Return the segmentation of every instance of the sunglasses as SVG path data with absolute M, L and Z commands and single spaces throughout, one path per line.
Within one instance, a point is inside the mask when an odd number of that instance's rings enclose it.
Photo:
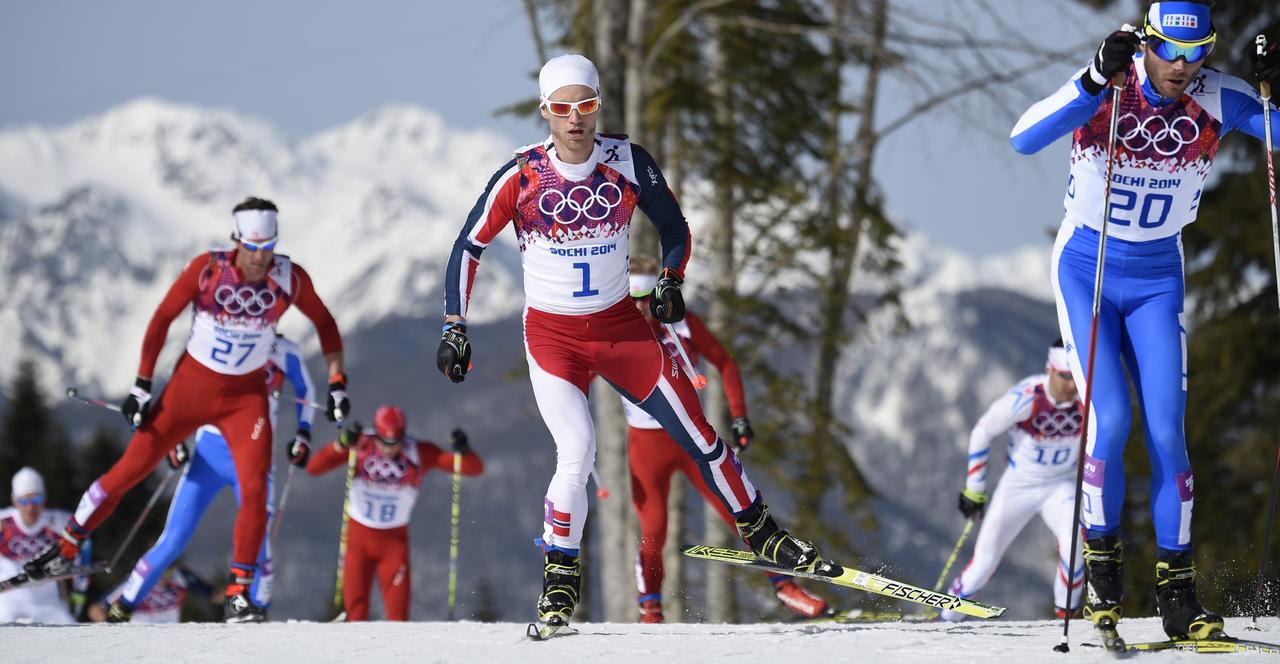
M 273 238 L 268 241 L 261 243 L 255 243 L 241 239 L 239 244 L 248 251 L 254 253 L 261 251 L 269 251 L 273 250 L 277 242 L 277 238 Z
M 402 441 L 401 439 L 392 439 L 384 438 L 380 436 L 376 436 L 377 440 L 381 443 L 385 445 L 394 447 L 401 445 Z
M 16 504 L 20 506 L 27 506 L 34 505 L 38 506 L 43 504 L 45 500 L 44 495 L 36 495 L 32 496 L 15 498 Z
M 549 114 L 559 117 L 568 117 L 575 110 L 581 115 L 589 115 L 598 111 L 600 107 L 600 99 L 599 96 L 575 102 L 545 100 L 541 106 L 546 109 Z
M 1163 60 L 1172 62 L 1182 57 L 1188 63 L 1194 63 L 1204 59 L 1214 50 L 1215 42 L 1211 42 L 1189 46 L 1183 45 L 1157 37 L 1148 37 L 1147 44 L 1153 53 Z
M 1070 380 L 1074 381 L 1074 377 L 1072 373 L 1068 371 L 1057 371 L 1053 373 L 1058 379 L 1063 380 Z

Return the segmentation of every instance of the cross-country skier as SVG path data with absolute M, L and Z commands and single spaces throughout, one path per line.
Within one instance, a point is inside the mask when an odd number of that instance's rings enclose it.
M 1107 36 L 1088 66 L 1052 95 L 1029 108 L 1012 131 L 1011 142 L 1016 151 L 1029 155 L 1074 131 L 1070 173 L 1065 200 L 1066 214 L 1053 251 L 1052 276 L 1061 329 L 1077 384 L 1085 385 L 1098 247 L 1104 209 L 1111 99 L 1107 81 L 1120 74 L 1127 74 L 1117 133 L 1104 277 L 1092 391 L 1082 513 L 1086 528 L 1085 557 L 1089 572 L 1086 616 L 1106 631 L 1121 618 L 1122 560 L 1119 530 L 1125 487 L 1122 453 L 1130 428 L 1130 402 L 1126 368 L 1141 405 L 1152 472 L 1151 507 L 1157 543 L 1156 596 L 1165 632 L 1172 637 L 1206 638 L 1222 630 L 1223 618 L 1203 608 L 1196 597 L 1191 525 L 1194 486 L 1184 433 L 1187 380 L 1183 265 L 1180 230 L 1196 218 L 1204 185 L 1221 139 L 1232 130 L 1263 137 L 1264 114 L 1258 93 L 1244 81 L 1203 65 L 1217 38 L 1207 2 L 1151 2 L 1141 35 L 1121 30 Z M 1275 80 L 1280 69 L 1280 54 L 1274 49 L 1257 61 L 1256 74 Z
M 228 622 L 257 622 L 265 618 L 249 594 L 257 571 L 256 561 L 266 528 L 272 433 L 264 375 L 280 316 L 294 304 L 315 324 L 329 373 L 328 419 L 342 421 L 350 410 L 343 367 L 342 340 L 335 321 L 315 291 L 308 273 L 284 255 L 273 254 L 277 241 L 277 206 L 269 200 L 249 198 L 233 208 L 235 249 L 202 253 L 189 263 L 171 287 L 148 325 L 136 382 L 122 405 L 123 416 L 136 430 L 120 460 L 90 486 L 60 538 L 23 567 L 33 578 L 59 574 L 72 565 L 84 539 L 109 516 L 125 493 L 146 477 L 164 456 L 201 425 L 213 424 L 225 435 L 235 466 L 241 501 L 234 528 L 230 578 L 223 615 Z M 189 304 L 195 312 L 189 338 L 166 388 L 152 408 L 152 376 L 170 324 Z M 302 453 L 295 443 L 289 451 Z
M 398 406 L 383 405 L 376 410 L 373 432 L 361 432 L 358 428 L 342 429 L 337 440 L 316 453 L 306 468 L 309 473 L 317 476 L 347 465 L 350 450 L 355 449 L 356 469 L 347 503 L 348 537 L 343 566 L 343 599 L 347 622 L 368 620 L 371 585 L 375 572 L 381 589 L 386 620 L 408 621 L 411 586 L 408 525 L 424 477 L 431 469 L 453 473 L 455 454 L 462 454 L 460 473 L 470 477 L 483 473 L 483 462 L 471 449 L 466 435 L 459 429 L 451 433 L 452 455 L 429 441 L 420 441 L 406 435 L 406 415 Z
M 125 622 L 153 595 L 152 588 L 168 571 L 185 549 L 207 507 L 224 488 L 231 487 L 239 502 L 238 483 L 231 453 L 226 440 L 215 426 L 206 425 L 197 430 L 194 445 L 189 455 L 183 442 L 173 449 L 169 457 L 170 465 L 175 468 L 183 467 L 169 510 L 164 529 L 156 543 L 139 559 L 126 583 L 115 593 L 106 620 L 110 622 Z M 300 349 L 294 342 L 277 333 L 267 366 L 267 382 L 263 387 L 269 394 L 269 411 L 272 430 L 276 429 L 278 400 L 274 395 L 287 377 L 298 400 L 305 400 L 315 392 Z M 251 599 L 264 613 L 269 607 L 274 562 L 271 553 L 270 532 L 275 510 L 268 501 L 268 516 L 265 536 L 257 560 L 259 572 L 251 588 Z M 314 408 L 296 403 L 297 428 L 289 455 L 291 463 L 305 468 Z M 274 493 L 270 475 L 268 481 L 268 497 Z
M 693 459 L 680 448 L 657 420 L 624 397 L 622 402 L 628 422 L 627 440 L 633 504 L 640 520 L 641 536 L 637 560 L 638 599 L 642 623 L 661 623 L 664 619 L 662 607 L 663 551 L 667 536 L 668 499 L 672 478 L 677 471 L 682 473 L 732 528 L 734 523 L 732 516 L 708 486 Z M 703 357 L 719 371 L 732 418 L 733 445 L 740 453 L 754 440 L 754 433 L 748 420 L 745 394 L 737 363 L 703 321 L 691 311 L 686 311 L 685 319 L 673 326 L 694 363 Z M 653 319 L 648 299 L 657 281 L 658 263 L 646 257 L 633 257 L 630 262 L 630 294 L 637 309 L 672 357 L 678 353 L 670 333 Z M 808 592 L 788 576 L 766 574 L 779 601 L 791 611 L 808 619 L 830 612 L 825 600 Z
M 1072 537 L 1079 538 L 1079 531 L 1074 525 L 1074 500 L 1081 417 L 1077 391 L 1065 348 L 1059 340 L 1049 349 L 1045 373 L 1026 377 L 991 405 L 970 432 L 965 487 L 959 498 L 959 509 L 967 519 L 983 518 L 971 561 L 955 579 L 949 592 L 969 599 L 989 582 L 1009 545 L 1037 512 L 1056 537 L 1058 553 L 1054 587 L 1055 610 L 1060 617 L 1069 609 L 1074 611 L 1079 608 L 1084 571 L 1078 545 L 1074 567 L 1066 561 L 1072 550 Z M 988 505 L 987 471 L 992 441 L 1007 433 L 1010 438 L 1005 471 Z M 956 621 L 964 619 L 964 615 L 946 609 L 940 614 L 943 620 Z M 1068 570 L 1074 570 L 1070 607 L 1066 606 Z
M 588 384 L 595 374 L 604 377 L 625 397 L 656 418 L 695 462 L 707 483 L 734 516 L 745 543 L 764 558 L 786 568 L 811 571 L 820 561 L 817 548 L 778 527 L 732 451 L 706 422 L 693 387 L 676 358 L 669 355 L 631 303 L 628 288 L 629 223 L 636 206 L 643 210 L 659 230 L 663 267 L 650 301 L 657 321 L 676 324 L 685 316 L 680 287 L 691 244 L 687 222 L 651 155 L 622 136 L 595 134 L 597 113 L 602 103 L 596 66 L 580 54 L 551 58 L 539 72 L 540 112 L 551 130 L 548 139 L 521 148 L 491 179 L 465 222 L 447 265 L 444 328 L 437 359 L 439 367 L 452 382 L 463 381 L 472 357 L 464 322 L 482 251 L 513 221 L 521 252 L 525 291 L 524 337 L 531 382 L 540 413 L 555 441 L 557 466 L 544 499 L 544 588 L 537 605 L 539 621 L 551 629 L 566 624 L 578 600 L 580 581 L 579 549 L 588 506 L 586 485 L 595 460 L 595 437 L 587 397 Z
M 141 624 L 172 624 L 180 622 L 181 612 L 188 597 L 197 597 L 219 607 L 225 600 L 220 588 L 216 588 L 185 567 L 180 565 L 163 571 L 140 601 L 134 601 L 130 621 Z M 92 622 L 119 622 L 111 618 L 111 613 L 127 591 L 131 579 L 110 593 L 100 602 L 90 606 L 89 615 Z
M 45 507 L 46 493 L 43 477 L 33 468 L 23 467 L 12 477 L 11 490 L 12 507 L 0 509 L 0 578 L 9 578 L 20 573 L 23 562 L 58 538 L 58 532 L 64 528 L 71 513 Z M 46 583 L 11 590 L 0 594 L 0 624 L 22 620 L 50 624 L 64 624 L 76 622 L 60 592 L 60 584 Z M 71 597 L 83 602 L 88 579 L 79 577 L 73 581 Z

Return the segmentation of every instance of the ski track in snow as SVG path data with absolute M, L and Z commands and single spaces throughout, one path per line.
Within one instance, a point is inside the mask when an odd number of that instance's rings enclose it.
M 650 625 L 593 623 L 575 625 L 579 632 L 538 644 L 524 638 L 525 624 L 459 622 L 330 624 L 294 621 L 261 625 L 189 624 L 157 626 L 146 625 L 0 626 L 8 663 L 125 661 L 142 663 L 287 661 L 314 664 L 360 660 L 386 662 L 526 662 L 532 659 L 589 662 L 765 662 L 783 659 L 811 662 L 946 662 L 950 664 L 1013 662 L 1113 661 L 1101 650 L 1081 645 L 1098 642 L 1087 622 L 1072 623 L 1071 653 L 1067 657 L 1053 651 L 1061 636 L 1061 621 L 1007 621 L 943 623 L 787 624 L 727 625 L 693 624 Z M 1280 642 L 1280 619 L 1262 618 L 1260 632 L 1245 632 L 1248 618 L 1231 618 L 1227 629 L 1239 637 Z M 1163 639 L 1157 618 L 1125 620 L 1121 628 L 1130 642 Z M 1139 661 L 1185 661 L 1203 656 L 1194 653 L 1162 652 L 1139 655 Z M 1261 656 L 1241 655 L 1251 660 Z

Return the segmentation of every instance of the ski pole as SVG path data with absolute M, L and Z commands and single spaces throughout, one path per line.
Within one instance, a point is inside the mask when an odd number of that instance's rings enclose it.
M 96 406 L 117 412 L 121 412 L 121 406 L 101 400 L 85 397 L 79 394 L 78 389 L 74 387 L 68 387 L 66 391 L 67 397 L 71 399 L 76 400 L 88 405 Z
M 1259 85 L 1264 119 L 1264 134 L 1270 209 L 1277 283 L 1277 296 L 1280 300 L 1280 221 L 1278 221 L 1274 165 L 1272 151 L 1273 147 L 1270 103 L 1272 94 L 1270 83 L 1264 80 Z M 1263 601 L 1265 564 L 1268 559 L 1277 499 L 1277 491 L 1280 486 L 1280 447 L 1278 447 L 1276 465 L 1271 490 L 1271 495 L 1256 585 L 1257 601 L 1249 630 L 1258 631 L 1258 615 Z M 1258 56 L 1262 57 L 1267 47 L 1267 40 L 1264 34 L 1259 34 L 1255 41 Z
M 601 482 L 594 468 L 593 468 L 590 474 L 592 480 L 595 482 L 597 489 L 596 493 L 599 498 L 609 498 L 610 493 L 606 487 Z
M 448 600 L 447 621 L 453 621 L 456 601 L 457 575 L 457 566 L 459 543 L 460 506 L 462 453 L 455 451 L 454 456 L 452 480 L 452 492 L 450 530 L 450 548 L 448 586 Z
M 972 531 L 976 519 L 967 519 L 965 526 L 962 531 L 933 588 L 933 592 L 940 592 L 951 569 L 967 541 Z
M 287 399 L 304 406 L 312 408 L 321 412 L 325 411 L 326 407 L 312 401 L 294 396 Z M 272 392 L 273 398 L 280 399 L 282 396 L 281 391 L 277 389 Z
M 272 524 L 271 539 L 274 541 L 278 532 L 285 509 L 295 467 L 291 462 L 286 472 L 286 477 L 282 487 L 281 497 L 274 516 L 274 523 Z
M 687 354 L 682 341 L 676 332 L 673 324 L 663 324 L 666 330 L 673 340 L 684 365 L 688 376 L 696 390 L 703 390 L 707 385 L 707 379 L 697 369 Z
M 348 512 L 351 493 L 351 489 L 357 466 L 356 453 L 354 446 L 349 451 L 345 494 L 342 511 L 335 594 L 333 600 L 333 605 L 338 614 L 334 621 L 341 622 L 340 618 L 345 618 L 343 587 L 345 554 L 347 546 L 349 523 L 349 516 Z
M 159 486 L 155 489 L 141 513 L 137 518 L 118 548 L 116 553 L 109 562 L 105 571 L 111 573 L 125 552 L 128 546 L 139 531 L 143 523 L 151 510 L 165 491 L 172 480 L 181 474 L 177 469 L 171 469 Z
M 1111 200 L 1112 176 L 1114 168 L 1119 110 L 1127 83 L 1127 70 L 1112 78 L 1112 105 L 1110 112 L 1104 197 L 1104 209 L 1098 246 L 1092 307 L 1092 317 L 1086 376 L 1086 386 L 1082 410 L 1081 437 L 1076 473 L 1072 524 L 1078 524 L 1080 519 L 1080 509 L 1083 487 L 1084 460 L 1086 455 L 1094 371 L 1104 272 L 1109 219 L 1112 205 Z M 1065 653 L 1070 651 L 1068 640 L 1072 601 L 1072 581 L 1075 577 L 1075 560 L 1079 538 L 1073 536 L 1069 558 L 1066 606 L 1068 610 L 1064 612 L 1063 634 L 1061 643 L 1054 647 L 1055 652 Z M 1124 29 L 1129 30 L 1133 26 L 1125 25 Z

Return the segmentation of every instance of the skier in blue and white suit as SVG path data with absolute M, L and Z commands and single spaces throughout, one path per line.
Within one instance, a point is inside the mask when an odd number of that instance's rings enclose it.
M 185 549 L 207 507 L 223 488 L 231 486 L 239 506 L 240 496 L 232 455 L 225 439 L 216 427 L 207 424 L 197 431 L 194 446 L 172 499 L 164 530 L 155 544 L 138 562 L 107 614 L 107 622 L 128 622 L 134 611 Z M 285 378 L 289 381 L 297 398 L 304 400 L 314 393 L 314 386 L 298 345 L 277 334 L 268 366 L 268 380 L 263 387 L 271 393 L 269 408 L 272 430 L 276 430 L 278 399 L 274 396 Z M 250 590 L 252 601 L 264 610 L 269 606 L 273 568 L 270 538 L 274 514 L 270 496 L 274 494 L 271 472 L 268 476 L 268 516 L 266 532 L 257 562 L 259 571 Z M 297 444 L 299 440 L 309 443 L 314 409 L 299 403 L 296 407 L 297 427 L 293 445 L 289 445 L 291 462 L 304 467 L 307 461 L 305 452 L 296 458 L 292 450 L 306 447 Z M 187 461 L 185 447 L 182 443 L 169 455 L 170 464 L 175 468 Z
M 1223 135 L 1236 130 L 1261 139 L 1265 117 L 1258 92 L 1247 82 L 1203 65 L 1216 40 L 1208 3 L 1159 1 L 1150 4 L 1141 34 L 1121 30 L 1107 37 L 1090 64 L 1051 96 L 1030 107 L 1013 129 L 1010 142 L 1019 153 L 1032 154 L 1074 131 L 1064 219 L 1054 247 L 1052 273 L 1060 326 L 1077 384 L 1084 385 L 1090 339 L 1095 272 L 1104 206 L 1111 95 L 1107 82 L 1120 73 L 1128 74 L 1119 111 L 1108 234 L 1081 513 L 1087 530 L 1085 556 L 1090 575 L 1086 613 L 1095 623 L 1120 620 L 1122 554 L 1118 535 L 1125 488 L 1122 452 L 1131 425 L 1127 368 L 1142 407 L 1152 471 L 1151 506 L 1158 548 L 1157 599 L 1165 631 L 1172 637 L 1206 638 L 1222 629 L 1222 618 L 1204 610 L 1195 597 L 1191 528 L 1193 481 L 1184 432 L 1187 380 L 1181 228 L 1195 220 L 1204 184 Z M 1264 79 L 1279 78 L 1280 55 L 1273 49 L 1257 60 L 1255 75 Z

